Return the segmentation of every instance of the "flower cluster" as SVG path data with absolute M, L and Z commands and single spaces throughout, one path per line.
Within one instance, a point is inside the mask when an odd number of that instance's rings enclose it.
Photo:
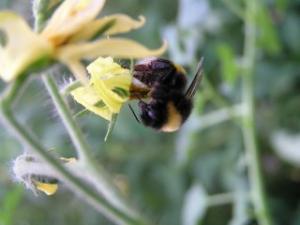
M 40 66 L 42 62 L 48 66 L 57 63 L 65 64 L 81 85 L 70 92 L 73 98 L 88 110 L 93 112 L 114 124 L 116 117 L 122 106 L 130 97 L 130 91 L 133 81 L 131 71 L 114 62 L 113 58 L 120 58 L 133 59 L 161 55 L 166 49 L 166 42 L 158 49 L 151 50 L 130 39 L 124 38 L 115 38 L 116 34 L 124 33 L 144 26 L 145 20 L 143 16 L 136 20 L 124 14 L 118 14 L 97 18 L 105 3 L 105 0 L 64 0 L 45 23 L 44 27 L 39 27 L 39 32 L 33 31 L 23 18 L 11 11 L 0 11 L 0 78 L 7 82 L 11 82 L 29 73 L 31 69 Z M 27 154 L 23 154 L 15 160 L 13 169 L 17 179 L 22 182 L 30 189 L 35 192 L 39 190 L 51 196 L 58 190 L 59 174 L 38 158 Z M 61 159 L 67 168 L 79 164 L 73 159 Z M 92 62 L 85 68 L 83 61 Z
M 10 11 L 4 11 L 0 12 L 0 31 L 5 40 L 0 47 L 0 77 L 6 81 L 12 81 L 25 72 L 33 64 L 45 59 L 54 61 L 58 61 L 68 66 L 75 77 L 83 82 L 87 82 L 87 74 L 81 60 L 91 60 L 101 56 L 109 56 L 121 58 L 139 58 L 162 54 L 166 48 L 165 44 L 160 48 L 155 50 L 151 50 L 132 40 L 124 38 L 115 38 L 114 35 L 127 32 L 133 29 L 137 29 L 143 25 L 146 20 L 142 17 L 138 20 L 134 20 L 126 15 L 120 14 L 111 15 L 101 18 L 96 18 L 99 13 L 105 4 L 105 0 L 65 0 L 56 10 L 40 33 L 35 33 L 27 24 L 23 18 Z M 101 35 L 105 37 L 99 39 Z

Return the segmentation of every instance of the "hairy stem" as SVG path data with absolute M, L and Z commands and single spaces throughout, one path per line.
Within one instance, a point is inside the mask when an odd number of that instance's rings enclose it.
M 1 110 L 2 121 L 9 131 L 13 133 L 18 140 L 25 146 L 44 160 L 59 175 L 60 179 L 64 180 L 70 187 L 73 190 L 84 198 L 87 202 L 93 206 L 102 213 L 112 220 L 119 224 L 133 225 L 134 224 L 144 224 L 144 223 L 137 221 L 121 211 L 110 204 L 100 195 L 94 190 L 90 187 L 86 185 L 70 173 L 58 160 L 51 156 L 49 152 L 40 145 L 37 140 L 28 133 L 17 121 L 14 117 L 11 110 L 7 108 L 6 104 L 1 102 L 0 110 Z
M 55 158 L 40 144 L 38 140 L 34 137 L 18 122 L 14 116 L 13 112 L 10 108 L 13 100 L 18 96 L 18 92 L 15 90 L 20 90 L 25 82 L 23 81 L 15 81 L 8 89 L 5 93 L 5 95 L 1 96 L 0 103 L 0 118 L 3 123 L 9 132 L 13 134 L 22 145 L 29 149 L 36 154 L 42 159 L 59 175 L 59 179 L 63 180 L 75 193 L 79 195 L 87 202 L 100 212 L 102 213 L 117 224 L 128 225 L 145 225 L 145 222 L 144 222 L 138 218 L 130 216 L 119 209 L 114 206 L 103 197 L 99 193 L 75 176 L 62 165 L 60 161 Z
M 50 94 L 56 108 L 62 120 L 62 121 L 66 128 L 77 151 L 80 162 L 81 160 L 84 164 L 92 158 L 90 154 L 91 150 L 90 150 L 88 145 L 85 141 L 81 132 L 75 123 L 72 118 L 72 115 L 64 101 L 65 100 L 61 97 L 56 85 L 53 80 L 50 76 L 43 75 L 43 81 L 47 89 Z
M 256 36 L 256 24 L 257 0 L 253 0 L 251 1 L 246 1 L 245 32 L 244 59 L 243 78 L 242 76 L 243 88 L 243 103 L 245 104 L 246 112 L 242 120 L 242 126 L 245 146 L 249 161 L 249 172 L 251 188 L 251 195 L 255 210 L 258 221 L 260 225 L 272 225 L 271 219 L 269 215 L 263 183 L 263 179 L 262 170 L 260 162 L 259 151 L 257 147 L 256 139 L 255 126 L 255 115 L 253 81 L 253 75 L 255 64 Z
M 80 163 L 87 168 L 94 178 L 94 182 L 95 186 L 105 197 L 109 201 L 113 204 L 132 216 L 137 216 L 133 209 L 130 208 L 129 203 L 125 201 L 113 183 L 110 177 L 106 172 L 104 168 L 101 167 L 101 165 L 96 163 L 91 153 L 92 151 L 89 146 L 86 142 L 81 131 L 75 121 L 68 107 L 60 93 L 58 88 L 55 82 L 51 76 L 43 75 L 43 81 L 48 91 L 61 118 L 63 123 L 66 128 L 75 147 L 78 153 Z
M 76 80 L 77 81 L 74 81 L 61 90 L 60 92 L 62 96 L 67 97 L 68 94 L 69 96 L 70 92 L 71 92 L 77 88 L 83 85 L 82 84 L 80 81 Z

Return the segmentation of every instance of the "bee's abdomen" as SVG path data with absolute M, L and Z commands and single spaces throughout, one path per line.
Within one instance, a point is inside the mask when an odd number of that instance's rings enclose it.
M 179 129 L 181 126 L 183 122 L 183 120 L 182 116 L 176 107 L 175 107 L 173 102 L 171 101 L 167 103 L 167 119 L 166 121 L 160 129 L 161 131 L 166 132 L 173 132 Z
M 189 99 L 185 99 L 187 98 L 184 97 L 180 98 L 177 102 L 175 99 L 174 103 L 175 101 L 175 106 L 177 110 L 180 114 L 182 117 L 182 123 L 184 123 L 191 113 L 193 106 L 193 102 Z

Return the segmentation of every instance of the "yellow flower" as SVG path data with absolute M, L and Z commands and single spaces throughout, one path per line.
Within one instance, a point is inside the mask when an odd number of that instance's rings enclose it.
M 90 64 L 87 68 L 91 78 L 88 84 L 75 89 L 71 93 L 75 100 L 82 105 L 87 109 L 100 116 L 107 120 L 111 121 L 114 114 L 118 114 L 122 106 L 129 98 L 129 91 L 131 84 L 132 78 L 131 74 L 129 70 L 121 67 L 119 64 L 115 63 L 111 57 L 104 58 L 100 57 Z
M 33 32 L 23 19 L 12 12 L 6 11 L 0 12 L 0 30 L 4 35 L 5 41 L 4 45 L 0 47 L 0 77 L 6 81 L 11 81 L 21 74 L 25 72 L 28 67 L 39 60 L 46 58 L 58 61 L 68 66 L 74 75 L 82 81 L 87 81 L 86 71 L 80 60 L 86 59 L 90 60 L 102 56 L 109 56 L 121 58 L 140 58 L 162 54 L 166 49 L 166 43 L 160 48 L 155 50 L 151 50 L 132 40 L 124 38 L 114 38 L 113 35 L 128 32 L 133 29 L 140 28 L 145 23 L 145 19 L 141 16 L 137 21 L 125 15 L 121 14 L 112 15 L 97 19 L 97 16 L 105 4 L 105 0 L 65 0 L 56 10 L 51 17 L 43 30 L 38 34 Z M 108 38 L 96 39 L 100 34 Z

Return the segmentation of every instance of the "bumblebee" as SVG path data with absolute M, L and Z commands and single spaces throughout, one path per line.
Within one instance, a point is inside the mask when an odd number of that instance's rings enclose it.
M 193 80 L 187 89 L 186 88 L 187 82 L 186 73 L 182 67 L 173 63 L 168 60 L 160 58 L 147 58 L 137 63 L 134 67 L 133 77 L 145 87 L 148 89 L 147 96 L 149 100 L 144 102 L 143 97 L 135 95 L 139 100 L 138 104 L 140 111 L 140 119 L 145 126 L 148 126 L 160 131 L 167 132 L 172 132 L 178 130 L 190 115 L 193 105 L 193 98 L 201 82 L 203 76 L 202 67 L 203 58 L 201 59 L 194 77 Z

